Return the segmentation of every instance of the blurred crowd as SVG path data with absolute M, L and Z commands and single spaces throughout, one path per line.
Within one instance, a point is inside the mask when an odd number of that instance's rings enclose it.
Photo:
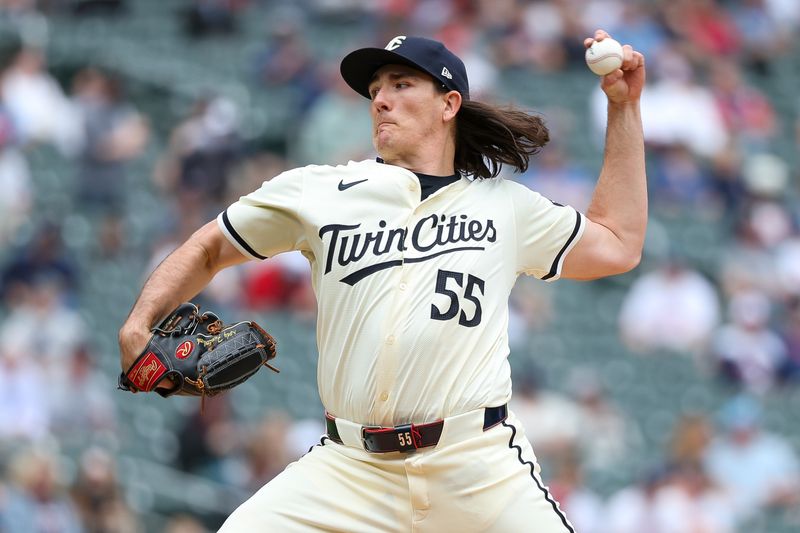
M 588 369 L 576 369 L 564 389 L 548 386 L 540 373 L 527 367 L 516 375 L 513 407 L 524 423 L 556 495 L 580 532 L 725 533 L 744 530 L 757 516 L 782 510 L 800 527 L 800 465 L 790 437 L 764 427 L 763 408 L 770 395 L 800 387 L 800 198 L 795 153 L 800 147 L 799 100 L 785 100 L 798 81 L 787 73 L 800 27 L 800 1 L 783 0 L 305 0 L 291 3 L 262 0 L 198 0 L 182 2 L 179 9 L 155 7 L 174 20 L 175 39 L 184 46 L 221 39 L 248 39 L 246 18 L 263 17 L 263 28 L 238 67 L 241 85 L 252 95 L 284 89 L 283 114 L 292 118 L 267 140 L 248 125 L 255 111 L 221 91 L 208 91 L 183 104 L 177 117 L 147 113 L 131 94 L 126 68 L 88 62 L 54 70 L 48 62 L 50 24 L 89 17 L 111 25 L 137 13 L 137 2 L 118 0 L 0 0 L 0 18 L 16 30 L 13 46 L 0 46 L 0 470 L 0 532 L 144 532 L 146 504 L 132 500 L 121 483 L 115 454 L 129 426 L 120 421 L 115 379 L 98 360 L 117 356 L 102 351 L 89 331 L 100 321 L 83 306 L 91 292 L 93 265 L 131 265 L 131 257 L 147 255 L 137 279 L 121 279 L 135 290 L 149 271 L 199 226 L 260 183 L 293 166 L 373 157 L 367 106 L 338 76 L 338 60 L 351 46 L 385 42 L 397 34 L 421 34 L 441 39 L 467 63 L 474 98 L 496 100 L 510 92 L 503 82 L 521 73 L 545 78 L 584 69 L 582 39 L 599 26 L 646 54 L 649 83 L 642 100 L 653 220 L 643 264 L 620 285 L 624 293 L 616 324 L 628 357 L 688 358 L 698 373 L 726 397 L 719 410 L 682 412 L 662 453 L 663 459 L 622 490 L 602 494 L 586 480 L 625 471 L 630 451 L 650 445 L 625 405 L 617 405 L 608 386 Z M 166 457 L 166 468 L 206 479 L 216 486 L 253 491 L 320 440 L 323 424 L 265 406 L 265 416 L 255 422 L 240 420 L 226 396 L 187 411 Z M 600 88 L 586 94 L 585 109 L 558 108 L 532 94 L 530 101 L 546 112 L 554 139 L 524 175 L 507 175 L 559 202 L 586 209 L 598 169 L 572 151 L 571 136 L 594 140 L 599 156 L 605 113 Z M 279 312 L 311 325 L 316 311 L 307 260 L 295 253 L 223 271 L 198 300 L 224 316 Z M 512 358 L 529 358 L 525 340 L 557 323 L 559 310 L 551 287 L 521 278 L 511 304 Z M 34 173 L 32 163 L 42 149 L 56 153 L 56 179 L 69 185 L 67 194 L 44 210 L 39 202 L 53 185 Z M 669 235 L 670 223 L 690 221 L 689 236 L 714 231 L 713 250 L 699 250 Z M 131 241 L 131 227 L 142 222 L 132 203 L 143 190 L 151 200 L 147 246 Z M 186 533 L 210 530 L 219 516 L 201 520 L 177 511 L 163 530 Z M 352 37 L 320 46 L 314 29 L 346 26 Z M 77 250 L 65 221 L 83 220 L 85 246 Z

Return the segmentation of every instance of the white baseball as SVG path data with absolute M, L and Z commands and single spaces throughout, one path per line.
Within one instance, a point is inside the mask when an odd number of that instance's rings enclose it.
M 623 60 L 623 49 L 619 42 L 610 38 L 606 38 L 600 41 L 594 41 L 592 45 L 586 50 L 585 55 L 586 62 L 590 70 L 599 76 L 603 76 L 615 71 L 621 67 Z

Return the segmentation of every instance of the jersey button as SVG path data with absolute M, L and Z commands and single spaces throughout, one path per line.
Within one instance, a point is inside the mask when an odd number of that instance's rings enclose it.
M 387 392 L 382 392 L 380 395 L 380 400 L 383 401 L 387 401 L 389 396 Z
M 404 282 L 401 282 L 399 285 L 399 289 L 402 291 L 406 290 L 407 286 L 408 285 Z
M 388 344 L 390 345 L 394 343 L 395 339 L 394 335 L 391 335 L 386 338 L 386 344 Z

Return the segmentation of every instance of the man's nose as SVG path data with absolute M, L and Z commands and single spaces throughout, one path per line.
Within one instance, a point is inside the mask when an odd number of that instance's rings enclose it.
M 387 92 L 382 89 L 377 89 L 373 97 L 373 106 L 379 111 L 387 110 L 390 108 L 390 104 Z

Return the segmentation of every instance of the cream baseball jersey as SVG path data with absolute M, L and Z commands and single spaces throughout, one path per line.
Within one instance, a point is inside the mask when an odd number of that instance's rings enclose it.
M 360 424 L 390 426 L 411 422 L 420 423 L 508 402 L 511 392 L 508 339 L 508 297 L 518 275 L 524 273 L 546 280 L 557 280 L 565 256 L 581 236 L 585 225 L 584 217 L 571 207 L 557 205 L 520 184 L 500 178 L 472 180 L 464 177 L 420 201 L 420 182 L 410 170 L 374 161 L 362 161 L 340 166 L 309 166 L 287 171 L 264 183 L 262 187 L 229 206 L 218 218 L 219 227 L 234 246 L 249 257 L 261 259 L 297 249 L 311 262 L 313 286 L 318 300 L 317 339 L 319 352 L 318 381 L 321 400 L 328 413 Z

